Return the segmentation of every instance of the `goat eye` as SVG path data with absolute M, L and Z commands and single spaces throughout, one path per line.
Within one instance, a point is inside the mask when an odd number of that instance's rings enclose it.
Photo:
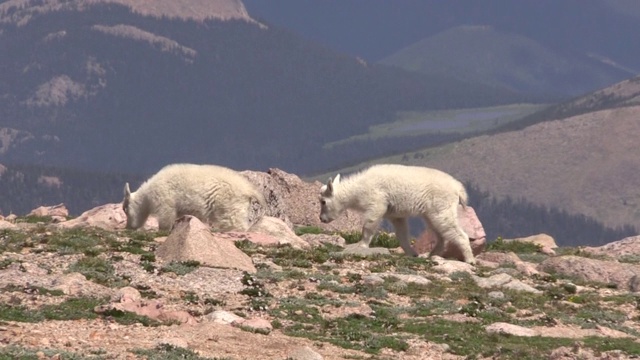
M 326 201 L 325 200 L 322 200 L 320 201 L 321 205 L 324 205 L 322 206 L 326 205 Z

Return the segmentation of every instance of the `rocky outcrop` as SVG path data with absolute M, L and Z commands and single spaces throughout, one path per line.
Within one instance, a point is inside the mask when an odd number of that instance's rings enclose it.
M 327 224 L 322 223 L 319 218 L 320 210 L 319 195 L 322 184 L 316 181 L 312 183 L 304 181 L 294 174 L 291 174 L 276 168 L 272 168 L 265 172 L 245 171 L 241 172 L 262 191 L 267 201 L 269 210 L 267 215 L 279 218 L 295 226 L 315 226 L 328 231 L 350 231 L 361 230 L 361 216 L 355 212 L 348 210 L 342 216 L 331 223 Z
M 613 258 L 619 258 L 625 256 L 636 256 L 640 255 L 640 236 L 633 236 L 621 240 L 612 242 L 598 247 L 583 247 L 582 249 L 586 252 L 591 253 L 595 255 L 600 255 L 607 256 Z

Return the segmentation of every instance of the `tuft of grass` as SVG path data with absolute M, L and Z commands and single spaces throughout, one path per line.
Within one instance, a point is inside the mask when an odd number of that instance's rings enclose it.
M 29 215 L 25 216 L 16 218 L 16 222 L 19 223 L 27 223 L 31 224 L 44 223 L 48 223 L 52 222 L 52 217 L 50 216 L 42 216 Z
M 150 286 L 142 284 L 137 284 L 132 286 L 137 289 L 140 293 L 142 298 L 153 299 L 159 298 L 159 296 L 156 292 L 152 290 Z
M 297 227 L 294 229 L 295 233 L 299 236 L 305 234 L 322 234 L 326 232 L 322 229 L 316 226 L 300 226 L 302 227 Z
M 541 245 L 526 241 L 504 241 L 504 238 L 498 237 L 497 239 L 491 242 L 487 246 L 487 251 L 512 252 L 519 254 L 525 253 L 526 254 L 537 253 L 542 249 Z

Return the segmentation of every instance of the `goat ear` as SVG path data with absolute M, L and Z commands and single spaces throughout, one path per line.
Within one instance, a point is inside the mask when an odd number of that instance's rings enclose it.
M 329 178 L 327 184 L 322 188 L 324 189 L 323 194 L 326 196 L 331 196 L 333 192 L 333 179 L 331 178 Z
M 124 195 L 126 199 L 129 199 L 131 195 L 130 186 L 129 188 L 129 183 L 127 182 L 124 187 Z
M 337 174 L 334 180 L 333 181 L 334 184 L 339 184 L 340 182 L 340 174 Z

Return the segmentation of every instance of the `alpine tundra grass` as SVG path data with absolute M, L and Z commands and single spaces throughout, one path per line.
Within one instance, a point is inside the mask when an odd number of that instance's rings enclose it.
M 518 274 L 512 266 L 502 266 L 497 269 L 476 266 L 473 273 L 461 271 L 445 275 L 437 272 L 438 260 L 411 257 L 392 251 L 390 255 L 361 256 L 341 254 L 340 246 L 328 245 L 302 250 L 286 246 L 264 247 L 245 241 L 236 242 L 237 247 L 256 260 L 258 273 L 241 276 L 243 290 L 224 296 L 215 296 L 188 286 L 179 287 L 171 297 L 158 289 L 153 281 L 142 282 L 117 270 L 123 261 L 133 262 L 146 279 L 166 278 L 183 279 L 204 266 L 194 262 L 178 262 L 160 266 L 153 255 L 156 244 L 154 239 L 167 233 L 119 231 L 112 232 L 94 229 L 61 230 L 34 228 L 34 231 L 0 231 L 0 271 L 30 271 L 24 256 L 43 256 L 50 254 L 63 259 L 65 268 L 49 267 L 49 273 L 80 272 L 90 281 L 113 289 L 128 285 L 136 287 L 146 299 L 160 299 L 195 316 L 204 316 L 214 310 L 225 310 L 247 317 L 258 315 L 269 320 L 274 328 L 270 332 L 240 327 L 255 336 L 271 336 L 275 333 L 312 340 L 316 344 L 332 344 L 341 348 L 361 351 L 363 359 L 391 359 L 400 356 L 417 342 L 441 344 L 452 354 L 467 358 L 528 359 L 546 358 L 555 349 L 562 346 L 573 348 L 578 340 L 581 347 L 599 353 L 616 349 L 629 356 L 640 356 L 640 329 L 636 324 L 640 316 L 640 296 L 599 283 L 580 282 L 557 274 L 529 277 Z M 0 329 L 16 323 L 44 323 L 50 321 L 98 321 L 114 322 L 123 327 L 143 326 L 170 329 L 177 324 L 159 322 L 136 314 L 119 311 L 95 312 L 96 308 L 110 300 L 99 296 L 71 296 L 52 288 L 13 284 L 0 288 Z M 606 327 L 629 337 L 588 336 L 578 339 L 539 336 L 525 337 L 495 334 L 486 331 L 486 327 L 499 322 L 528 327 L 572 326 L 584 330 Z M 154 359 L 208 359 L 189 350 L 160 345 L 154 348 L 130 348 L 131 357 Z M 539 293 L 497 288 L 485 289 L 477 284 L 475 277 L 485 278 L 498 273 L 508 273 L 538 289 Z M 51 350 L 47 348 L 11 346 L 0 348 L 0 359 L 34 359 L 37 352 L 51 356 Z M 513 251 L 522 258 L 528 255 L 543 256 L 529 245 L 508 245 L 496 244 L 490 251 Z M 90 353 L 56 352 L 66 359 L 107 359 L 109 348 Z M 398 246 L 392 234 L 386 234 L 380 245 Z M 580 253 L 570 249 L 561 249 L 568 253 Z M 144 270 L 144 266 L 152 266 L 151 273 Z

